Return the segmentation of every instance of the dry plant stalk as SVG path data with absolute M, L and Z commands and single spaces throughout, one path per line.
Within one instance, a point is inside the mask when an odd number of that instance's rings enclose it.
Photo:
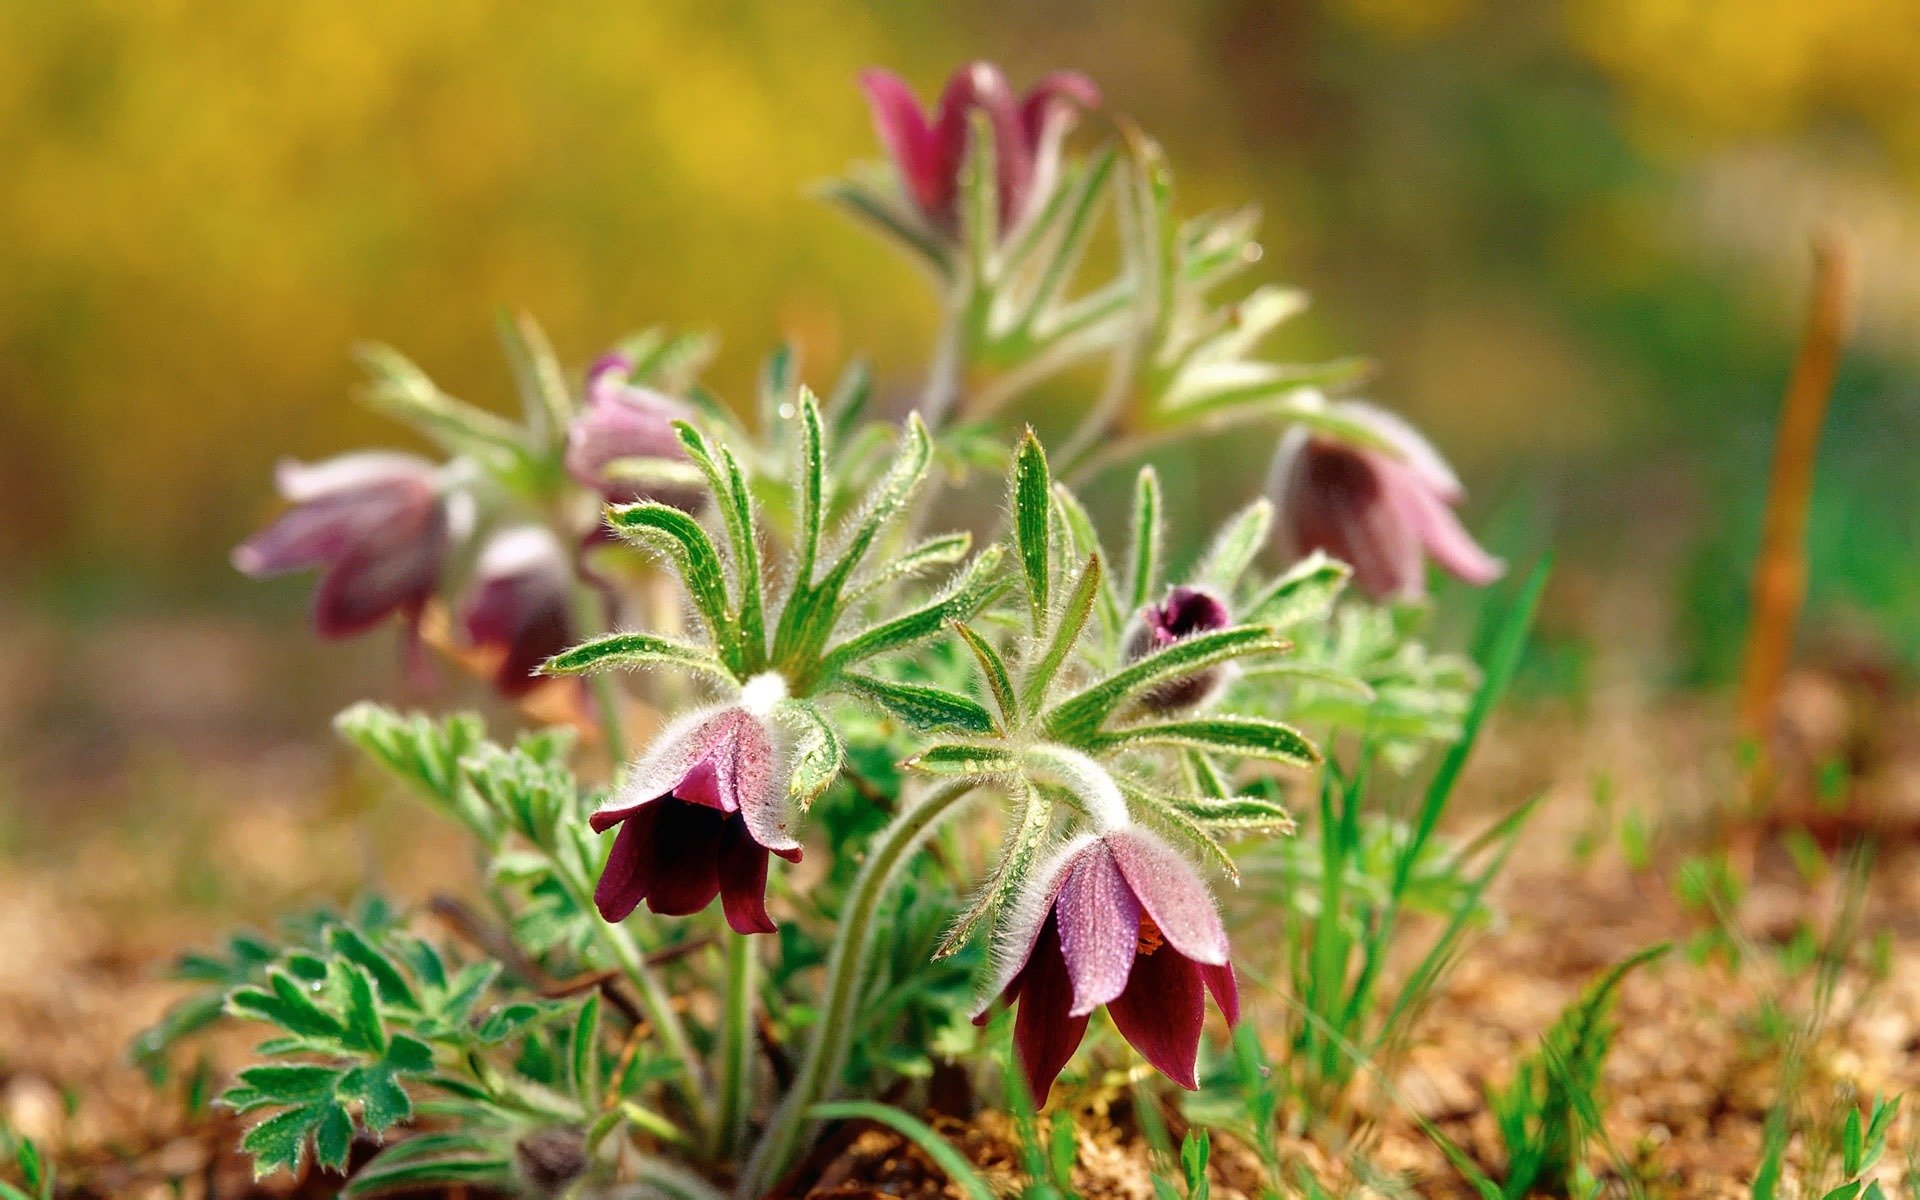
M 1766 745 L 1774 720 L 1778 694 L 1806 591 L 1806 526 L 1820 432 L 1830 400 L 1839 359 L 1854 316 L 1854 253 L 1849 239 L 1832 230 L 1816 238 L 1813 247 L 1814 272 L 1808 312 L 1799 352 L 1786 392 L 1772 466 L 1761 543 L 1751 583 L 1752 613 L 1744 654 L 1738 718 L 1739 734 L 1757 753 L 1748 794 L 1757 799 L 1768 782 Z

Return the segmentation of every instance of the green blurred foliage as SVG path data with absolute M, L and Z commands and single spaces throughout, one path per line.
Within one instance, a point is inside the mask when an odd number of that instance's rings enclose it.
M 930 94 L 958 60 L 995 57 L 1020 81 L 1058 64 L 1082 67 L 1170 150 L 1185 207 L 1259 202 L 1267 213 L 1268 274 L 1309 287 L 1320 306 L 1290 351 L 1375 354 L 1385 367 L 1374 391 L 1431 427 L 1484 497 L 1476 516 L 1521 556 L 1553 539 L 1595 593 L 1623 571 L 1678 589 L 1688 677 L 1721 678 L 1737 640 L 1774 408 L 1792 351 L 1807 236 L 1819 220 L 1865 212 L 1866 321 L 1837 398 L 1814 522 L 1815 608 L 1864 610 L 1907 656 L 1920 655 L 1920 605 L 1911 564 L 1920 491 L 1897 449 L 1911 440 L 1920 280 L 1900 249 L 1920 247 L 1920 0 L 1129 0 L 958 5 L 584 0 L 542 7 L 483 0 L 238 4 L 208 0 L 0 0 L 0 546 L 15 584 L 136 605 L 236 597 L 223 552 L 267 512 L 271 461 L 403 439 L 349 405 L 348 344 L 370 336 L 401 346 L 461 396 L 504 404 L 490 321 L 497 306 L 531 308 L 575 364 L 642 323 L 712 326 L 725 340 L 712 383 L 737 401 L 775 338 L 797 338 L 816 378 L 867 352 L 894 392 L 913 384 L 935 313 L 915 274 L 804 194 L 808 184 L 876 151 L 853 75 L 870 62 L 896 66 Z M 1199 519 L 1223 509 L 1189 461 L 1164 464 L 1170 492 Z M 1218 460 L 1258 477 L 1267 447 L 1241 437 Z

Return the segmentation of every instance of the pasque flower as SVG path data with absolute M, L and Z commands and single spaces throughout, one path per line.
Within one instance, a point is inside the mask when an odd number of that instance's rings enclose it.
M 1296 558 L 1318 549 L 1351 565 L 1357 585 L 1377 599 L 1417 598 L 1425 594 L 1425 556 L 1430 556 L 1452 575 L 1473 584 L 1487 584 L 1501 575 L 1504 565 L 1483 550 L 1461 524 L 1453 509 L 1464 497 L 1464 489 L 1449 466 L 1428 441 L 1401 418 L 1369 404 L 1348 402 L 1332 406 L 1329 412 L 1362 429 L 1387 448 L 1346 441 L 1319 428 L 1296 426 L 1283 437 L 1269 475 L 1268 492 L 1277 509 L 1276 532 L 1283 551 Z
M 1226 602 L 1210 588 L 1183 585 L 1171 586 L 1162 602 L 1145 606 L 1137 617 L 1126 643 L 1126 657 L 1132 661 L 1163 649 L 1189 637 L 1227 627 L 1231 618 Z M 1149 691 L 1143 698 L 1145 706 L 1156 711 L 1170 712 L 1191 707 L 1209 699 L 1224 680 L 1223 668 L 1216 667 L 1173 679 Z
M 583 486 L 598 491 L 609 503 L 630 503 L 650 498 L 691 512 L 699 507 L 704 493 L 696 486 L 649 487 L 636 481 L 620 478 L 609 467 L 622 460 L 648 458 L 687 463 L 687 456 L 673 428 L 674 422 L 692 418 L 688 407 L 669 395 L 628 382 L 633 363 L 623 356 L 609 354 L 594 362 L 587 376 L 584 407 L 569 429 L 565 458 L 566 470 Z
M 954 71 L 933 111 L 924 111 L 908 84 L 892 72 L 873 67 L 860 75 L 878 134 L 897 169 L 907 198 L 935 229 L 951 234 L 956 228 L 959 179 L 967 150 L 971 112 L 984 112 L 994 133 L 1000 227 L 1003 233 L 1017 227 L 1051 192 L 1057 180 L 1061 143 L 1082 108 L 1097 107 L 1101 93 L 1092 81 L 1078 72 L 1060 71 L 1043 76 L 1024 96 L 1016 96 L 997 65 L 976 61 Z
M 1190 864 L 1157 836 L 1131 825 L 1079 837 L 1060 850 L 1013 905 L 1002 927 L 997 974 L 989 994 L 1017 1006 L 1014 1042 L 1034 1097 L 1042 1099 L 1083 1038 L 1092 1011 L 1103 1003 L 1122 1035 L 1150 1064 L 1184 1088 L 1195 1089 L 1198 1049 L 1204 1018 L 1204 992 L 1210 992 L 1230 1024 L 1238 1021 L 1238 993 L 1224 929 L 1208 889 Z M 975 1019 L 984 1020 L 993 1000 Z
M 396 612 L 415 627 L 423 607 L 435 595 L 450 546 L 464 531 L 467 513 L 462 503 L 451 502 L 432 463 L 408 454 L 363 451 L 312 464 L 284 460 L 276 470 L 276 487 L 291 506 L 276 522 L 235 549 L 231 558 L 236 569 L 257 578 L 315 566 L 324 571 L 313 606 L 314 625 L 323 636 L 342 637 L 365 631 Z
M 497 650 L 503 655 L 494 680 L 499 691 L 511 698 L 523 695 L 541 681 L 536 668 L 575 641 L 571 609 L 573 579 L 566 556 L 558 540 L 547 529 L 523 525 L 492 534 L 480 555 L 461 619 L 470 642 Z
M 700 912 L 719 896 L 729 926 L 741 935 L 775 930 L 764 903 L 770 852 L 797 863 L 802 850 L 789 831 L 785 769 L 769 713 L 786 691 L 778 676 L 765 674 L 747 682 L 739 702 L 690 714 L 669 725 L 607 803 L 589 818 L 595 832 L 619 829 L 594 895 L 601 917 L 617 923 L 643 902 L 657 914 L 681 916 Z

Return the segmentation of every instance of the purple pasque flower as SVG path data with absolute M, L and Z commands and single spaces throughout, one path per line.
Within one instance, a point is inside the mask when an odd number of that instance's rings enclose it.
M 589 818 L 595 833 L 620 827 L 594 895 L 601 917 L 613 923 L 624 919 L 642 902 L 661 915 L 682 916 L 700 912 L 719 896 L 729 927 L 741 934 L 772 932 L 776 927 L 766 911 L 765 896 L 770 852 L 797 863 L 803 852 L 789 831 L 786 770 L 769 717 L 773 706 L 785 693 L 778 676 L 766 675 L 747 682 L 739 702 L 690 714 L 669 725 L 611 798 Z
M 1210 992 L 1230 1025 L 1239 1020 L 1238 992 L 1224 929 L 1209 890 L 1191 865 L 1156 835 L 1131 825 L 1075 838 L 1035 875 L 1033 883 L 1011 906 L 1001 928 L 997 973 L 976 1022 L 983 1022 L 995 996 L 1017 1007 L 1014 1043 L 1035 1099 L 1043 1101 L 1055 1078 L 1082 1041 L 1092 1010 L 1103 1004 L 1124 1038 L 1153 1066 L 1182 1087 L 1194 1090 L 1206 992 Z
M 641 483 L 616 477 L 608 468 L 622 459 L 652 458 L 684 463 L 689 459 L 673 428 L 675 421 L 690 420 L 693 414 L 685 404 L 667 394 L 629 383 L 632 361 L 611 353 L 598 359 L 588 371 L 583 409 L 570 426 L 564 462 L 569 474 L 581 485 L 599 492 L 608 503 L 629 503 L 653 499 L 690 512 L 699 508 L 704 493 L 694 486 L 649 487 Z
M 536 670 L 544 661 L 573 644 L 572 593 L 574 577 L 562 545 L 548 530 L 537 526 L 519 526 L 492 534 L 481 552 L 461 617 L 469 642 L 502 652 L 501 662 L 495 674 L 495 687 L 509 698 L 522 696 L 542 681 Z
M 1000 231 L 1003 236 L 1024 221 L 1052 191 L 1057 181 L 1061 143 L 1082 109 L 1097 107 L 1102 99 L 1097 85 L 1079 72 L 1057 71 L 1042 77 L 1025 95 L 1016 97 L 1003 73 L 992 63 L 976 62 L 959 67 L 950 77 L 934 110 L 924 111 L 909 85 L 893 72 L 871 67 L 859 76 L 872 111 L 876 131 L 898 170 L 906 196 L 933 227 L 948 235 L 956 231 L 959 182 L 969 140 L 971 112 L 985 113 L 994 131 Z
M 388 452 L 358 452 L 310 465 L 286 459 L 276 468 L 276 487 L 291 506 L 274 523 L 233 550 L 231 562 L 242 573 L 258 578 L 315 566 L 323 572 L 312 610 L 316 630 L 325 637 L 343 637 L 364 632 L 396 612 L 414 629 L 427 602 L 434 596 L 452 543 L 464 535 L 469 516 L 464 495 L 449 497 L 432 463 L 412 455 Z
M 1296 426 L 1283 437 L 1270 472 L 1267 490 L 1277 509 L 1276 536 L 1284 553 L 1296 559 L 1318 549 L 1351 565 L 1358 586 L 1377 599 L 1418 599 L 1426 593 L 1425 557 L 1429 555 L 1452 575 L 1475 585 L 1489 584 L 1504 572 L 1504 564 L 1484 551 L 1464 528 L 1453 510 L 1465 497 L 1460 480 L 1429 442 L 1402 418 L 1369 404 L 1347 401 L 1330 407 L 1329 412 L 1366 430 L 1391 450 L 1342 440 L 1322 429 Z
M 1232 619 L 1226 601 L 1210 588 L 1177 584 L 1169 589 L 1163 601 L 1145 606 L 1139 613 L 1125 644 L 1125 656 L 1129 661 L 1139 659 L 1194 635 L 1226 628 Z M 1224 670 L 1216 667 L 1177 678 L 1155 687 L 1142 697 L 1143 704 L 1153 710 L 1165 713 L 1192 707 L 1210 699 L 1225 680 Z

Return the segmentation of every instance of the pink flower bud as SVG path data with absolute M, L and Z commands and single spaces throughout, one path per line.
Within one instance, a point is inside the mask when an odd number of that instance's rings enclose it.
M 1204 992 L 1211 992 L 1230 1025 L 1239 1019 L 1238 993 L 1226 935 L 1209 891 L 1192 866 L 1156 836 L 1136 826 L 1076 838 L 1036 873 L 1031 886 L 1011 905 L 996 945 L 998 971 L 989 994 L 1017 1007 L 1015 1045 L 1034 1096 L 1043 1101 L 1055 1078 L 1080 1044 L 1093 1009 L 1104 1004 L 1123 1037 L 1157 1069 L 1184 1088 L 1196 1089 L 1198 1048 L 1204 1019 Z M 991 999 L 975 1017 L 983 1023 L 993 1004 Z
M 1357 585 L 1377 599 L 1416 599 L 1426 594 L 1425 557 L 1430 556 L 1455 577 L 1480 586 L 1500 577 L 1504 564 L 1487 554 L 1465 530 L 1452 509 L 1465 497 L 1457 477 L 1425 438 L 1399 417 L 1367 404 L 1350 402 L 1334 406 L 1340 417 L 1367 428 L 1392 450 L 1345 442 L 1321 430 L 1297 425 L 1283 437 L 1269 475 L 1268 492 L 1276 507 L 1276 536 L 1283 552 L 1296 559 L 1318 549 L 1351 565 Z
M 410 455 L 365 451 L 314 464 L 283 461 L 275 474 L 278 489 L 291 506 L 276 522 L 235 549 L 231 561 L 241 572 L 259 578 L 315 566 L 323 571 L 313 608 L 314 627 L 325 637 L 344 637 L 363 632 L 396 612 L 415 627 L 423 608 L 435 593 L 451 543 L 464 533 L 465 511 L 450 506 L 431 463 Z
M 573 576 L 561 545 L 547 530 L 532 525 L 494 533 L 483 549 L 474 573 L 472 588 L 461 615 L 470 642 L 502 651 L 502 661 L 494 679 L 497 689 L 509 698 L 523 695 L 540 681 L 536 668 L 575 641 L 571 609 Z
M 692 512 L 698 509 L 705 495 L 697 486 L 650 488 L 636 482 L 614 477 L 608 467 L 619 460 L 649 458 L 685 463 L 689 460 L 673 428 L 674 422 L 692 418 L 691 409 L 671 396 L 627 382 L 632 362 L 616 354 L 600 358 L 588 372 L 584 407 L 569 429 L 565 460 L 568 473 L 583 486 L 599 491 L 609 503 L 628 503 L 650 499 Z
M 1126 642 L 1126 659 L 1137 660 L 1194 635 L 1226 628 L 1232 620 L 1226 602 L 1210 589 L 1180 585 L 1170 588 L 1164 601 L 1142 608 Z M 1155 687 L 1142 698 L 1147 707 L 1159 712 L 1171 712 L 1192 707 L 1210 699 L 1224 681 L 1224 671 L 1218 667 L 1177 678 Z
M 934 111 L 924 111 L 910 88 L 897 74 L 873 67 L 860 75 L 879 137 L 895 165 L 907 198 L 935 229 L 950 235 L 957 231 L 958 194 L 974 110 L 985 113 L 994 131 L 1000 229 L 1003 235 L 1020 226 L 1051 193 L 1057 181 L 1060 145 L 1082 109 L 1099 106 L 1100 90 L 1085 75 L 1064 71 L 1047 74 L 1022 97 L 1016 97 L 998 66 L 976 61 L 953 72 Z

